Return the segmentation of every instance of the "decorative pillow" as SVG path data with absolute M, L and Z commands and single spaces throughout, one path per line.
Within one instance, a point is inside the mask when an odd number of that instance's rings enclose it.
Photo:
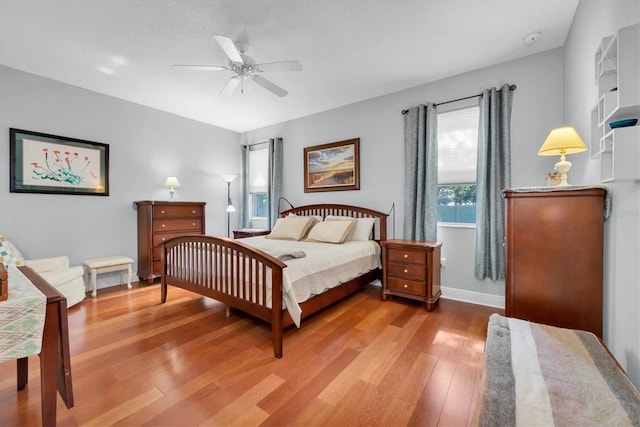
M 7 266 L 18 266 L 23 265 L 23 261 L 21 253 L 3 236 L 0 235 L 0 262 Z
M 288 214 L 287 217 L 298 217 L 305 218 L 310 217 L 314 219 L 315 221 L 313 222 L 322 222 L 323 220 L 322 216 L 318 215 L 316 215 L 304 216 L 291 213 L 292 214 Z
M 346 216 L 338 216 L 328 215 L 325 219 L 325 221 L 348 220 L 355 220 L 356 224 L 350 236 L 348 236 L 347 241 L 365 241 L 370 240 L 372 231 L 375 223 L 375 218 L 371 217 L 361 218 L 354 218 Z
M 300 240 L 305 236 L 309 228 L 314 224 L 315 220 L 311 217 L 288 217 L 284 218 L 279 218 L 276 222 L 270 234 L 269 234 L 264 237 L 270 239 L 293 240 Z
M 350 220 L 337 220 L 321 222 L 314 225 L 311 229 L 307 238 L 305 239 L 308 241 L 312 241 L 332 243 L 344 243 L 357 223 L 352 219 Z

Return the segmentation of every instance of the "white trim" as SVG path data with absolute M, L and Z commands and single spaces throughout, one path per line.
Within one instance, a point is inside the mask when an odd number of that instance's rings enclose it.
M 505 297 L 503 296 L 487 294 L 447 287 L 441 287 L 442 294 L 441 298 L 488 306 L 503 309 L 505 308 Z

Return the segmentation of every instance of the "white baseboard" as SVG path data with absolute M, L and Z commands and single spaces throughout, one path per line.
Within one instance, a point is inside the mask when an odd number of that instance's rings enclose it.
M 505 305 L 505 297 L 501 296 L 493 295 L 458 289 L 457 288 L 441 287 L 442 294 L 441 297 L 446 299 L 454 300 L 498 308 L 504 309 Z

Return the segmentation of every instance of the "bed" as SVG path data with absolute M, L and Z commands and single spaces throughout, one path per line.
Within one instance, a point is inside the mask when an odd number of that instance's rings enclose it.
M 493 314 L 489 321 L 485 350 L 484 385 L 477 414 L 478 424 L 482 426 L 549 425 L 572 426 L 585 425 L 640 426 L 640 396 L 615 360 L 596 336 L 588 332 L 539 324 Z
M 222 302 L 229 308 L 238 309 L 270 324 L 274 357 L 281 358 L 283 354 L 283 329 L 295 324 L 299 327 L 301 320 L 356 292 L 381 276 L 381 263 L 379 240 L 386 240 L 387 214 L 361 207 L 336 204 L 317 204 L 292 208 L 281 213 L 282 220 L 295 221 L 299 218 L 312 218 L 316 225 L 332 219 L 343 224 L 348 217 L 354 219 L 355 227 L 365 223 L 373 225 L 363 245 L 350 241 L 340 244 L 317 242 L 327 246 L 330 253 L 358 246 L 374 248 L 371 267 L 363 270 L 362 264 L 352 261 L 361 270 L 356 277 L 351 271 L 331 285 L 319 291 L 317 287 L 303 292 L 296 292 L 291 285 L 307 282 L 301 275 L 306 267 L 300 265 L 312 259 L 311 253 L 316 251 L 304 244 L 315 245 L 304 241 L 284 241 L 266 236 L 237 240 L 216 236 L 199 235 L 178 237 L 164 242 L 162 254 L 161 302 L 166 302 L 169 285 L 185 289 Z M 269 245 L 269 240 L 277 241 L 278 247 L 274 250 Z M 315 272 L 315 277 L 324 280 L 323 274 Z M 279 224 L 270 233 L 275 237 Z M 296 293 L 305 294 L 301 302 Z M 306 238 L 311 237 L 314 225 Z M 357 229 L 350 229 L 350 233 L 355 233 Z

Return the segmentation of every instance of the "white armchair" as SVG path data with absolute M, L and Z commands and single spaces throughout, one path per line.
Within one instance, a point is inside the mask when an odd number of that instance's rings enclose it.
M 67 307 L 70 307 L 80 302 L 85 298 L 86 294 L 83 276 L 85 270 L 80 266 L 70 267 L 70 263 L 67 256 L 28 260 L 24 259 L 21 253 L 11 242 L 0 236 L 0 256 L 4 254 L 5 262 L 13 262 L 17 265 L 27 265 L 43 277 L 48 282 L 62 293 L 67 298 Z

